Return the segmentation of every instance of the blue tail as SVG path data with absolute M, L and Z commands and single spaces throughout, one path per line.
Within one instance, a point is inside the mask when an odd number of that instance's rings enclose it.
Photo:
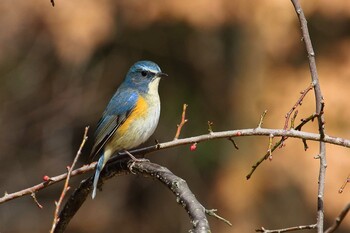
M 99 159 L 97 165 L 96 164 L 96 168 L 93 184 L 92 200 L 93 199 L 94 199 L 96 195 L 98 181 L 99 179 L 100 173 L 104 166 L 104 156 L 102 155 Z

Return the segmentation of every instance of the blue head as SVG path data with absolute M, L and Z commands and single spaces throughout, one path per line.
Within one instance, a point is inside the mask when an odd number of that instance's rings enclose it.
M 149 89 L 155 89 L 155 91 L 157 91 L 160 78 L 163 77 L 167 76 L 167 74 L 163 73 L 160 68 L 156 63 L 149 61 L 138 61 L 130 68 L 126 76 L 123 84 L 129 87 L 137 88 L 139 91 L 147 93 L 149 91 L 153 91 Z

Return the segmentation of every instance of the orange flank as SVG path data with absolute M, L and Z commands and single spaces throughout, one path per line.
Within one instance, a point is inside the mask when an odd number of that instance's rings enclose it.
M 119 127 L 118 132 L 119 135 L 124 135 L 125 133 L 128 129 L 131 123 L 137 119 L 141 118 L 145 118 L 147 113 L 148 105 L 145 99 L 140 95 L 134 109 L 133 110 L 130 115 L 124 123 Z

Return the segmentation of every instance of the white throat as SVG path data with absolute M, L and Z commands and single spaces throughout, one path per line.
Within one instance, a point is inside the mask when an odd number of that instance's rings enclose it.
M 157 77 L 149 83 L 148 88 L 148 94 L 153 95 L 158 95 L 158 90 L 160 79 L 161 78 Z

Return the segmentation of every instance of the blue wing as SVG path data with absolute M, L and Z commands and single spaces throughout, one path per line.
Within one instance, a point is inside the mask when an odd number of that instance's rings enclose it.
M 138 98 L 138 93 L 132 90 L 121 88 L 123 89 L 118 89 L 110 101 L 102 116 L 97 125 L 97 128 L 95 132 L 95 142 L 90 156 L 93 157 L 100 153 L 101 150 L 118 128 L 123 124 L 134 108 L 137 102 Z

